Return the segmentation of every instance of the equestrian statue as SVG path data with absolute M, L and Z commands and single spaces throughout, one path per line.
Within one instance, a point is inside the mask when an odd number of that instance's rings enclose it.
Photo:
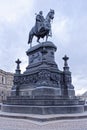
M 46 42 L 48 38 L 48 36 L 52 37 L 51 22 L 54 18 L 54 12 L 55 14 L 54 10 L 50 9 L 50 10 L 47 15 L 46 18 L 44 18 L 43 13 L 41 10 L 38 15 L 37 13 L 36 16 L 36 21 L 35 25 L 31 30 L 29 33 L 28 45 L 29 43 L 31 48 L 32 44 L 33 36 L 36 36 L 37 38 L 37 42 L 41 43 L 39 41 L 40 38 L 44 38 L 46 35 Z

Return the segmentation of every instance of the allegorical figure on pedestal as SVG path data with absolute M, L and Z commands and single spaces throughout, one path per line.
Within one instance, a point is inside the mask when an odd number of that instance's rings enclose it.
M 36 21 L 35 25 L 31 30 L 29 33 L 28 45 L 29 43 L 31 45 L 33 37 L 34 36 L 38 37 L 37 38 L 37 41 L 38 43 L 40 38 L 44 38 L 46 35 L 46 40 L 47 42 L 48 36 L 52 36 L 51 26 L 51 22 L 54 18 L 54 14 L 55 14 L 54 10 L 50 9 L 50 10 L 47 15 L 46 18 L 44 18 L 43 13 L 41 10 L 38 15 L 37 13 L 36 16 Z

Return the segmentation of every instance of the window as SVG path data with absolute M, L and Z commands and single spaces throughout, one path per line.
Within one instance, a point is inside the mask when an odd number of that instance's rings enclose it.
M 2 80 L 2 84 L 5 84 L 5 77 L 3 75 Z

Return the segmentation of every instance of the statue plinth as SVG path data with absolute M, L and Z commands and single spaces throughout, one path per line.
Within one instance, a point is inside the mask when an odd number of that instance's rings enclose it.
M 61 96 L 61 91 L 60 76 L 60 72 L 54 59 L 54 55 L 57 48 L 56 47 L 52 42 L 44 42 L 42 43 L 37 45 L 29 49 L 26 53 L 28 57 L 29 62 L 27 68 L 26 66 L 26 70 L 23 74 L 17 75 L 15 75 L 14 80 L 14 85 L 12 93 L 12 95 L 16 95 L 16 88 L 20 88 L 19 93 L 20 96 L 33 96 L 31 97 L 38 96 Z
M 63 71 L 59 70 L 59 69 L 55 61 L 55 53 L 57 49 L 57 48 L 52 42 L 48 41 L 49 42 L 44 42 L 39 44 L 35 46 L 30 48 L 26 53 L 28 57 L 29 62 L 28 63 L 28 67 L 27 65 L 26 70 L 22 75 L 21 73 L 17 74 L 14 75 L 14 84 L 12 89 L 11 96 L 7 98 L 6 105 L 4 104 L 2 108 L 3 111 L 23 113 L 38 114 L 53 114 L 72 113 L 83 112 L 84 108 L 81 102 L 76 98 L 75 94 L 74 87 L 72 84 L 71 72 L 69 71 L 68 62 L 67 64 L 68 57 L 66 56 L 63 58 L 64 62 L 64 64 Z M 20 106 L 20 111 L 19 109 Z M 14 105 L 14 109 L 13 107 Z
M 25 69 L 27 69 L 26 72 L 29 72 L 31 69 L 32 67 L 34 70 L 35 66 L 37 71 L 37 67 L 40 67 L 45 64 L 46 65 L 47 65 L 50 70 L 50 67 L 52 67 L 56 69 L 57 69 L 57 66 L 54 60 L 54 54 L 57 49 L 55 45 L 51 42 L 44 42 L 42 43 L 41 43 L 29 49 L 26 53 L 29 59 L 29 64 L 27 68 Z

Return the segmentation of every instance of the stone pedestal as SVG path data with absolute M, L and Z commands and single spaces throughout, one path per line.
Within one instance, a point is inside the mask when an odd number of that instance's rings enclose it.
M 83 112 L 84 110 L 84 108 L 83 103 L 78 100 L 75 96 L 74 86 L 72 84 L 71 72 L 69 71 L 68 62 L 67 64 L 68 57 L 66 56 L 63 58 L 64 62 L 64 70 L 62 71 L 60 71 L 55 61 L 55 53 L 57 49 L 55 45 L 51 42 L 44 42 L 42 43 L 37 45 L 29 49 L 26 53 L 28 57 L 29 62 L 27 68 L 26 66 L 26 70 L 23 74 L 17 73 L 15 73 L 14 78 L 14 85 L 12 89 L 11 96 L 12 97 L 8 97 L 6 102 L 7 103 L 3 104 L 2 109 L 3 111 L 14 112 L 24 113 L 39 114 L 53 114 L 70 113 Z

